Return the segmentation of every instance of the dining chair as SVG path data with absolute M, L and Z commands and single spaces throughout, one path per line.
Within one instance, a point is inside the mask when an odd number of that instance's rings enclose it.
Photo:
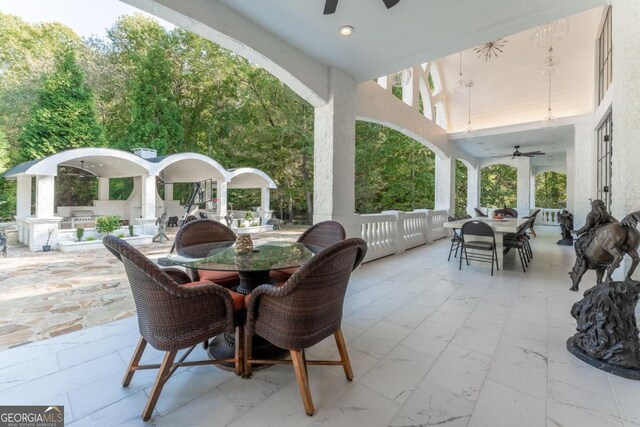
M 251 375 L 251 366 L 257 364 L 292 364 L 295 372 L 306 414 L 311 415 L 315 412 L 309 388 L 307 365 L 338 365 L 343 367 L 346 377 L 350 382 L 354 377 L 341 328 L 344 297 L 351 273 L 362 261 L 367 251 L 366 242 L 359 238 L 350 238 L 334 244 L 317 254 L 288 279 L 286 283 L 275 285 L 261 285 L 252 292 L 246 301 L 247 317 L 245 328 L 245 358 L 244 373 L 247 377 Z M 291 360 L 258 360 L 252 358 L 251 341 L 254 334 L 259 335 L 279 347 L 290 351 Z M 333 334 L 341 360 L 306 360 L 305 349 L 312 347 Z
M 518 214 L 517 210 L 510 208 L 500 208 L 502 209 L 498 209 L 494 210 L 494 215 L 499 216 L 497 215 L 507 218 L 518 218 Z
M 530 260 L 528 250 L 527 251 L 528 240 L 526 235 L 527 227 L 529 221 L 525 222 L 517 232 L 512 234 L 505 234 L 503 237 L 503 252 L 505 256 L 508 253 L 510 249 L 516 249 L 518 253 L 523 271 L 526 273 Z
M 485 214 L 478 208 L 474 208 L 474 211 L 476 215 L 476 217 L 487 217 L 489 216 Z
M 451 244 L 449 253 L 448 257 L 448 261 L 450 261 L 451 254 L 455 251 L 454 259 L 456 257 L 457 257 L 460 244 L 461 240 L 459 232 L 459 229 L 454 228 L 453 231 L 453 235 L 451 239 Z M 449 216 L 448 219 L 449 222 L 453 222 L 458 220 L 457 218 Z
M 175 239 L 175 250 L 179 253 L 182 251 L 188 251 L 190 256 L 195 257 L 206 257 L 208 250 L 205 245 L 201 250 L 201 253 L 197 253 L 198 249 L 196 245 L 204 245 L 210 243 L 229 241 L 235 241 L 237 236 L 229 227 L 217 221 L 208 219 L 195 219 L 183 225 L 176 234 Z M 193 280 L 209 280 L 225 287 L 232 287 L 238 285 L 240 281 L 238 271 L 218 271 L 198 269 L 188 269 L 191 275 Z
M 534 237 L 537 237 L 537 235 L 534 228 L 535 224 L 535 219 L 536 221 L 537 216 L 541 210 L 542 209 L 536 209 L 528 216 L 522 217 L 525 218 L 533 218 L 528 229 Z
M 313 225 L 302 233 L 297 240 L 297 242 L 305 244 L 317 252 L 345 239 L 346 233 L 343 226 L 339 223 L 335 221 L 324 221 Z M 270 277 L 277 282 L 285 282 L 291 275 L 297 271 L 299 267 L 293 267 L 291 268 L 278 269 L 270 271 Z
M 125 241 L 113 236 L 106 236 L 103 240 L 103 245 L 123 263 L 130 285 L 137 313 L 139 330 L 141 335 L 122 381 L 122 387 L 128 387 L 137 370 L 159 369 L 141 417 L 146 421 L 150 418 L 164 386 L 177 368 L 182 367 L 234 362 L 236 374 L 242 374 L 244 355 L 243 327 L 242 323 L 244 311 L 244 295 L 238 294 L 210 281 L 184 282 L 188 277 L 183 272 L 181 277 L 177 269 L 168 274 Z M 185 361 L 197 344 L 203 341 L 225 332 L 233 333 L 235 328 L 235 357 L 215 360 Z M 139 364 L 147 344 L 156 349 L 165 352 L 161 364 Z M 176 361 L 178 351 L 185 349 L 184 354 Z
M 469 259 L 477 261 L 491 263 L 491 274 L 493 277 L 494 267 L 494 262 L 497 270 L 499 270 L 498 264 L 496 243 L 494 230 L 487 224 L 481 221 L 473 220 L 465 223 L 461 228 L 461 241 L 459 269 L 461 270 L 463 257 L 469 266 Z M 491 238 L 492 241 L 476 240 L 472 240 L 476 237 L 480 237 Z M 468 254 L 468 249 L 473 249 L 471 257 Z M 490 256 L 481 252 L 491 252 Z

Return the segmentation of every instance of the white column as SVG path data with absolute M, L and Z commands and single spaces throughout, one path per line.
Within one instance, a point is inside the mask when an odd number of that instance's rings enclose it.
M 207 180 L 206 182 L 205 180 L 205 200 L 211 198 L 213 191 L 212 182 L 211 180 Z M 213 209 L 213 201 L 207 201 L 205 205 L 206 209 L 209 210 Z
M 467 213 L 472 216 L 475 216 L 474 208 L 480 207 L 479 199 L 480 195 L 480 171 L 479 167 L 468 167 L 467 172 Z
M 595 142 L 595 134 L 590 124 L 584 123 L 574 125 L 574 147 L 572 151 L 573 156 L 573 174 L 568 167 L 567 174 L 567 186 L 572 181 L 573 206 L 571 211 L 574 215 L 574 229 L 580 228 L 584 225 L 587 215 L 591 209 L 590 199 L 596 198 L 596 165 Z M 567 152 L 567 159 L 570 155 L 569 150 Z
M 54 217 L 54 176 L 36 176 L 36 197 L 35 218 L 44 219 L 49 219 Z
M 109 178 L 99 177 L 98 180 L 98 200 L 109 200 Z
M 531 170 L 530 158 L 526 157 L 516 158 L 517 176 L 517 209 L 519 217 L 526 216 L 530 213 L 530 210 Z
M 435 173 L 435 210 L 447 210 L 451 216 L 455 213 L 455 157 L 442 157 L 436 154 Z
M 32 177 L 28 175 L 21 175 L 17 177 L 17 195 L 16 218 L 25 218 L 31 216 L 32 183 Z
M 329 101 L 324 105 L 315 109 L 314 134 L 314 223 L 326 220 L 334 220 L 339 222 L 344 226 L 348 236 L 353 237 L 360 235 L 360 228 L 356 221 L 355 210 L 355 133 L 356 83 L 351 77 L 339 70 L 330 68 Z
M 216 182 L 216 196 L 218 200 L 217 207 L 217 214 L 220 219 L 224 218 L 227 214 L 227 192 L 228 182 L 220 180 Z
M 141 193 L 141 197 L 142 219 L 156 219 L 156 179 L 155 175 L 150 176 L 148 175 L 143 175 L 141 181 L 142 186 Z
M 165 183 L 164 186 L 164 200 L 167 201 L 173 201 L 173 192 L 174 188 L 173 184 L 167 183 Z
M 530 173 L 529 184 L 530 182 L 530 200 L 529 204 L 531 210 L 535 207 L 536 185 L 536 174 L 537 172 L 534 167 L 532 167 Z
M 270 210 L 270 190 L 268 187 L 265 187 L 261 188 L 261 209 L 265 210 L 266 211 Z
M 575 148 L 568 148 L 566 151 L 566 178 L 567 176 L 566 184 L 566 209 L 575 215 L 574 199 L 575 173 L 575 163 L 574 159 L 575 155 Z

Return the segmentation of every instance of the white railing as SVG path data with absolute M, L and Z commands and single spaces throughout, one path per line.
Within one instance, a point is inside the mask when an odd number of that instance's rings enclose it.
M 368 250 L 365 262 L 386 256 L 401 253 L 408 249 L 433 242 L 433 241 L 447 236 L 446 230 L 443 225 L 447 220 L 448 211 L 444 210 L 435 211 L 431 210 L 416 210 L 412 212 L 392 211 L 385 211 L 379 214 L 373 214 L 357 215 L 361 226 L 361 237 L 367 242 Z
M 543 225 L 559 225 L 558 220 L 558 216 L 562 211 L 564 209 L 558 209 L 540 208 L 541 210 L 536 219 L 536 224 Z

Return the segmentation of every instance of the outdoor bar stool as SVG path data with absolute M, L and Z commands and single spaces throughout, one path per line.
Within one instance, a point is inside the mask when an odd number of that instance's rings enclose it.
M 170 270 L 171 276 L 126 242 L 114 236 L 107 236 L 102 240 L 105 247 L 123 263 L 131 288 L 137 312 L 139 330 L 141 335 L 122 382 L 122 387 L 127 387 L 137 370 L 159 369 L 141 417 L 146 421 L 150 418 L 165 384 L 178 367 L 194 366 L 223 363 L 234 363 L 236 374 L 242 374 L 244 355 L 243 325 L 244 315 L 244 295 L 238 294 L 210 281 L 184 282 L 189 279 L 186 274 L 177 270 Z M 197 344 L 225 332 L 233 333 L 235 328 L 235 357 L 215 360 L 185 361 Z M 165 353 L 160 364 L 139 364 L 147 344 Z M 183 355 L 176 361 L 177 352 L 186 349 Z
M 459 247 L 460 247 L 461 239 L 459 232 L 459 229 L 453 229 L 453 233 L 454 233 L 451 239 L 451 244 L 450 251 L 448 257 L 448 261 L 450 261 L 451 254 L 455 251 L 454 259 L 456 256 L 457 258 Z M 449 216 L 448 219 L 449 222 L 453 222 L 457 220 L 457 218 Z
M 311 415 L 315 412 L 309 388 L 307 365 L 337 365 L 343 367 L 346 377 L 350 381 L 354 378 L 341 328 L 344 297 L 351 273 L 363 260 L 367 251 L 366 242 L 359 238 L 350 238 L 339 242 L 320 252 L 305 264 L 284 283 L 277 286 L 265 284 L 258 287 L 246 298 L 247 318 L 245 329 L 245 354 L 244 375 L 249 378 L 253 364 L 293 364 L 306 414 Z M 252 338 L 255 333 L 279 347 L 290 351 L 291 360 L 258 360 L 252 358 L 251 346 Z M 305 350 L 331 336 L 334 336 L 341 360 L 311 361 L 305 359 Z
M 491 263 L 491 274 L 493 277 L 494 268 L 494 264 L 499 271 L 497 260 L 497 251 L 494 230 L 486 223 L 474 220 L 465 223 L 461 228 L 461 253 L 459 265 L 460 271 L 462 267 L 462 260 L 464 257 L 468 266 L 470 259 L 477 261 Z M 477 236 L 491 238 L 493 241 L 488 241 L 472 240 Z M 468 249 L 473 250 L 471 256 L 468 255 Z M 490 255 L 485 254 L 481 252 L 490 252 Z
M 306 230 L 296 241 L 308 245 L 318 252 L 346 238 L 346 233 L 343 226 L 339 223 L 335 221 L 325 221 L 315 224 Z M 286 282 L 292 274 L 296 272 L 299 267 L 284 268 L 270 271 L 270 277 L 277 282 Z

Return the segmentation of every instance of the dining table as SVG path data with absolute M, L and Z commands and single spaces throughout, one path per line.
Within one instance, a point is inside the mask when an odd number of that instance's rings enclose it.
M 476 218 L 469 218 L 446 222 L 443 224 L 444 228 L 453 229 L 461 229 L 463 224 L 469 221 L 481 221 L 489 225 L 494 231 L 497 250 L 497 262 L 499 269 L 503 268 L 504 259 L 503 246 L 505 234 L 516 233 L 525 225 L 529 218 L 505 218 L 501 219 L 478 217 Z M 485 240 L 489 238 L 483 237 L 478 236 L 476 240 Z
M 251 251 L 244 253 L 236 252 L 235 241 L 222 241 L 186 246 L 171 252 L 166 258 L 169 264 L 196 270 L 207 270 L 227 272 L 238 272 L 239 278 L 239 285 L 231 289 L 246 296 L 257 287 L 263 284 L 274 284 L 269 274 L 271 270 L 286 269 L 300 266 L 311 259 L 321 248 L 299 242 L 268 240 L 256 243 Z M 206 349 L 212 359 L 233 358 L 235 351 L 235 335 L 230 333 L 224 333 L 213 338 Z M 288 350 L 279 348 L 255 334 L 252 346 L 252 350 L 255 358 L 264 360 L 281 358 L 289 354 Z M 233 370 L 233 364 L 221 364 L 216 366 L 229 370 Z

